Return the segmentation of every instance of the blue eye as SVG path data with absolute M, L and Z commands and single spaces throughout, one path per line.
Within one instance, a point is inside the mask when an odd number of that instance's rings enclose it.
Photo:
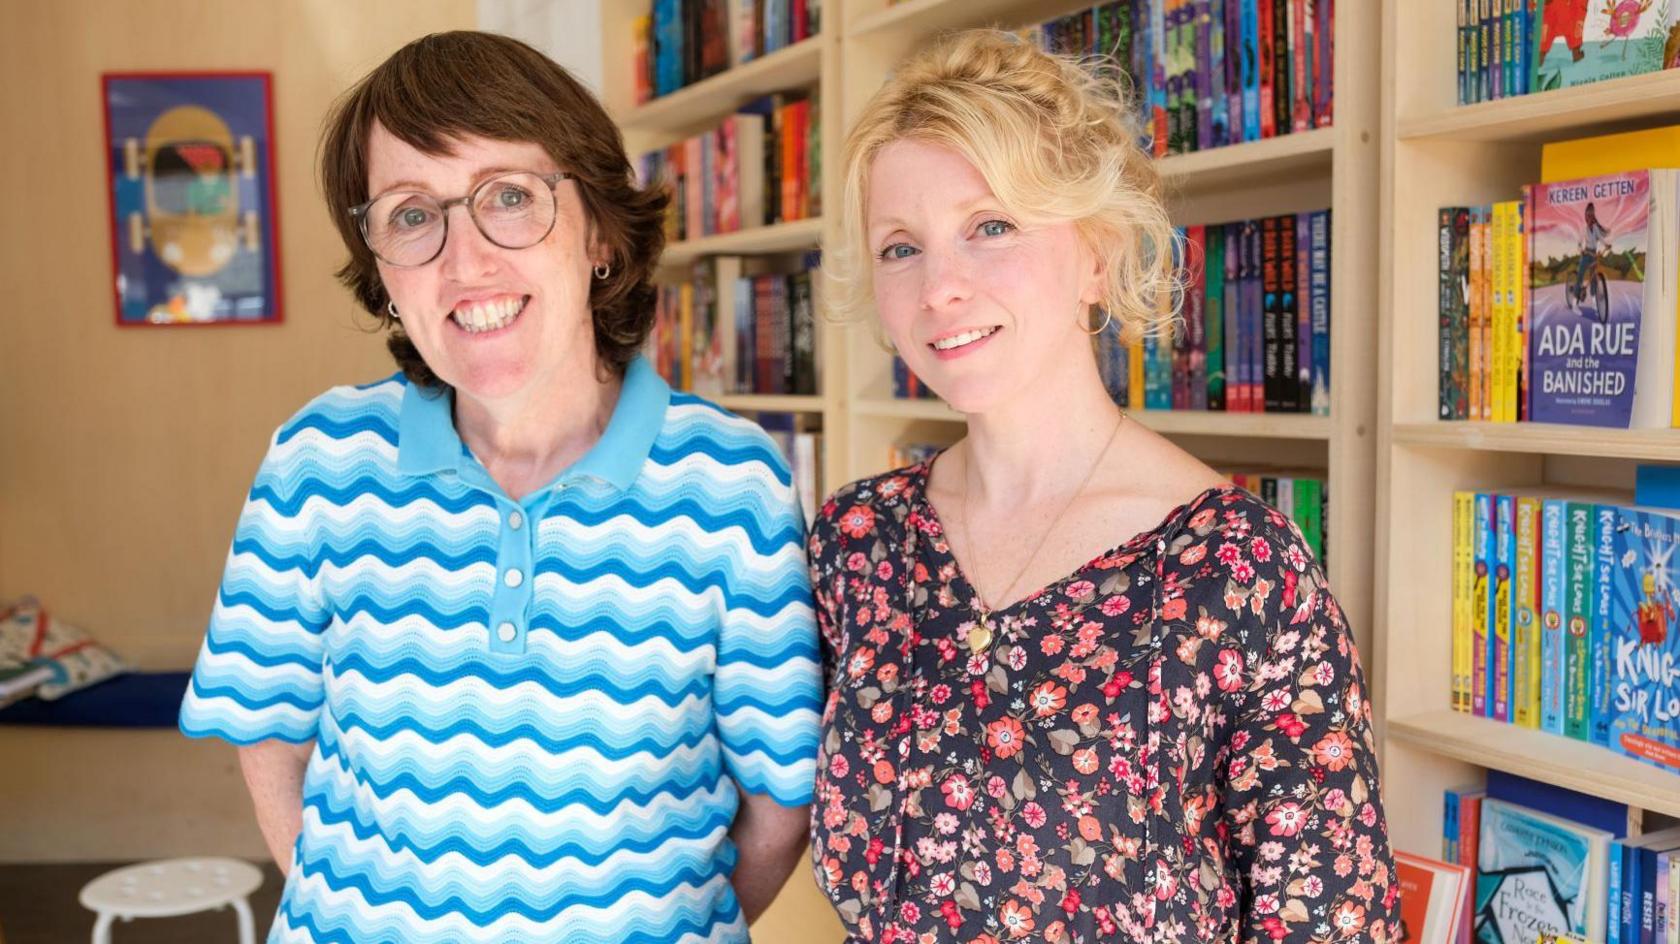
M 979 228 L 984 235 L 994 237 L 1004 235 L 1015 229 L 1014 225 L 1004 220 L 993 219 L 983 222 Z
M 904 243 L 896 243 L 883 248 L 878 254 L 878 258 L 884 260 L 895 260 L 908 258 L 918 252 L 914 247 Z

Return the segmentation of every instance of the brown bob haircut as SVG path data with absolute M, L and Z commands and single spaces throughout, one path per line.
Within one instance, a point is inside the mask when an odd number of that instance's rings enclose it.
M 405 45 L 351 88 L 334 106 L 325 121 L 319 156 L 322 184 L 331 216 L 350 255 L 337 274 L 359 303 L 389 330 L 388 347 L 409 381 L 425 386 L 442 386 L 397 321 L 387 314 L 388 295 L 379 276 L 376 262 L 349 210 L 368 200 L 367 147 L 374 122 L 425 154 L 450 154 L 452 141 L 468 137 L 539 144 L 575 181 L 582 205 L 612 268 L 608 279 L 591 279 L 590 297 L 596 350 L 600 364 L 620 376 L 641 348 L 651 328 L 655 296 L 651 278 L 664 244 L 662 217 L 669 198 L 664 189 L 637 187 L 620 133 L 596 98 L 563 68 L 527 44 L 505 36 L 475 30 L 431 34 Z

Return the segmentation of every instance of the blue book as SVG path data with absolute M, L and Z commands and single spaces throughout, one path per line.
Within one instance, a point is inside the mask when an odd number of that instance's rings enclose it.
M 1481 717 L 1495 718 L 1495 682 L 1494 586 L 1496 562 L 1494 532 L 1494 495 L 1478 492 L 1474 497 L 1473 542 L 1474 592 L 1472 618 L 1472 713 Z
M 1482 802 L 1475 895 L 1474 938 L 1481 944 L 1513 944 L 1533 940 L 1538 932 L 1560 932 L 1602 940 L 1606 929 L 1606 884 L 1609 845 L 1614 839 L 1609 833 L 1490 797 Z
M 1499 721 L 1512 721 L 1511 708 L 1514 702 L 1513 644 L 1515 623 L 1514 562 L 1515 529 L 1513 496 L 1504 494 L 1495 495 L 1494 554 L 1491 569 L 1493 577 L 1490 595 L 1490 630 L 1492 654 L 1489 696 L 1492 706 L 1489 716 Z
M 1591 659 L 1589 714 L 1590 724 L 1589 740 L 1597 744 L 1610 746 L 1611 659 L 1610 628 L 1612 624 L 1614 590 L 1625 570 L 1618 567 L 1615 540 L 1619 511 L 1615 505 L 1597 505 L 1594 526 L 1595 552 L 1595 593 L 1594 617 L 1589 628 L 1589 648 Z
M 1618 839 L 1628 836 L 1631 812 L 1628 805 L 1491 768 L 1487 773 L 1486 789 L 1488 797 L 1515 804 L 1603 831 Z
M 1443 835 L 1442 860 L 1449 863 L 1458 863 L 1458 847 L 1460 820 L 1459 791 L 1448 790 L 1443 793 Z
M 1242 86 L 1243 141 L 1257 141 L 1261 138 L 1259 104 L 1260 85 L 1259 76 L 1259 36 L 1257 3 L 1253 0 L 1242 0 Z
M 655 64 L 655 95 L 664 95 L 681 88 L 683 83 L 683 21 L 681 0 L 654 0 L 653 13 L 653 28 Z
M 1607 599 L 1601 636 L 1611 692 L 1607 704 L 1607 744 L 1620 753 L 1669 770 L 1680 770 L 1680 657 L 1680 634 L 1675 631 L 1680 609 L 1680 597 L 1671 575 L 1671 560 L 1680 537 L 1680 524 L 1672 514 L 1644 508 L 1614 508 L 1613 533 L 1607 537 L 1612 560 L 1603 594 Z
M 1608 860 L 1607 929 L 1605 937 L 1607 944 L 1622 944 L 1623 937 L 1622 922 L 1623 909 L 1622 904 L 1624 862 L 1626 854 L 1625 843 L 1620 840 L 1613 840 L 1609 846 Z
M 1314 414 L 1328 416 L 1330 411 L 1330 327 L 1331 309 L 1330 286 L 1331 243 L 1330 238 L 1330 210 L 1321 210 L 1310 213 L 1310 273 L 1309 277 L 1311 325 L 1311 407 Z
M 1636 468 L 1636 478 L 1634 498 L 1635 504 L 1655 508 L 1680 509 L 1680 466 L 1640 464 Z
M 1561 499 L 1543 499 L 1541 521 L 1541 662 L 1541 730 L 1561 735 L 1565 734 L 1564 696 L 1566 687 L 1564 621 L 1566 606 L 1567 553 L 1566 518 L 1567 502 Z

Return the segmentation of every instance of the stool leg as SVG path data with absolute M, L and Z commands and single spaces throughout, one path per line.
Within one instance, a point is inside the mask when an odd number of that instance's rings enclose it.
M 239 938 L 240 944 L 254 944 L 254 935 L 253 916 L 246 898 L 239 898 L 232 901 L 231 905 L 237 916 Z
M 110 928 L 114 920 L 115 914 L 102 911 L 98 913 L 92 933 L 92 944 L 111 944 Z

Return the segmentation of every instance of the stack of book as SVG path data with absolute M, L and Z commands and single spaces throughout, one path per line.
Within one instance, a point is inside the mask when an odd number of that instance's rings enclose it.
M 816 96 L 798 97 L 780 94 L 761 98 L 725 119 L 717 128 L 642 156 L 639 171 L 643 184 L 662 181 L 671 188 L 673 198 L 667 209 L 664 232 L 669 243 L 776 223 L 810 218 L 821 213 L 820 119 Z
M 1680 420 L 1674 381 L 1680 252 L 1680 170 L 1623 169 L 1577 176 L 1568 173 L 1625 164 L 1631 157 L 1680 158 L 1680 129 L 1667 128 L 1546 146 L 1542 182 L 1522 188 L 1521 198 L 1487 205 L 1440 208 L 1437 221 L 1439 358 L 1438 417 L 1443 420 L 1534 421 L 1627 428 L 1665 428 Z
M 763 412 L 756 415 L 757 421 L 777 444 L 789 464 L 795 489 L 805 517 L 807 528 L 813 521 L 825 494 L 821 472 L 823 453 L 823 437 L 820 431 L 801 429 L 798 416 L 794 414 Z
M 1579 0 L 1457 0 L 1457 101 L 1461 105 L 1574 86 L 1674 67 L 1677 46 L 1669 44 L 1670 31 L 1680 24 L 1680 5 L 1649 0 L 1610 2 Z
M 1096 59 L 1096 66 L 1125 72 L 1141 109 L 1144 134 L 1155 156 L 1185 153 L 1331 126 L 1333 117 L 1334 0 L 1116 0 L 1020 30 L 1024 36 L 1051 51 Z
M 1446 864 L 1474 871 L 1475 891 L 1461 923 L 1466 938 L 1481 942 L 1532 941 L 1537 934 L 1565 941 L 1614 942 L 1618 944 L 1662 944 L 1680 939 L 1680 923 L 1674 920 L 1680 896 L 1680 830 L 1670 827 L 1653 830 L 1640 809 L 1491 769 L 1485 785 L 1449 790 L 1444 794 L 1442 854 Z
M 1330 212 L 1326 210 L 1231 223 L 1189 227 L 1184 232 L 1181 315 L 1169 336 L 1146 336 L 1125 342 L 1116 330 L 1105 331 L 1097 340 L 1098 367 L 1115 401 L 1126 408 L 1329 414 L 1330 397 Z
M 1453 499 L 1452 706 L 1456 710 L 1595 743 L 1656 766 L 1680 771 L 1680 600 L 1669 564 L 1680 537 L 1680 512 L 1612 502 L 1590 493 L 1522 493 L 1456 492 Z
M 695 264 L 690 280 L 659 286 L 654 327 L 648 342 L 650 359 L 673 388 L 713 397 L 728 394 L 777 394 L 816 395 L 820 389 L 818 344 L 813 293 L 813 272 L 819 262 L 815 252 L 806 255 L 803 269 L 790 273 L 771 271 L 773 263 L 763 258 L 727 256 L 708 258 Z
M 817 34 L 821 28 L 821 0 L 654 0 L 650 11 L 633 22 L 635 100 L 641 104 Z

